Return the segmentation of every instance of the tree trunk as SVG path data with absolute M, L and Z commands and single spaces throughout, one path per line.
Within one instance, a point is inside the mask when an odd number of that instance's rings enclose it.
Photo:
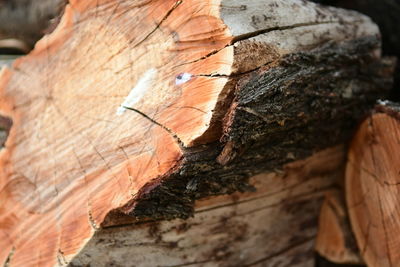
M 372 115 L 362 123 L 353 140 L 349 151 L 346 175 L 346 195 L 351 223 L 361 254 L 368 266 L 375 267 L 398 266 L 400 262 L 400 242 L 399 238 L 400 232 L 400 202 L 399 191 L 400 179 L 399 174 L 400 158 L 399 154 L 400 146 L 400 109 L 398 105 L 388 102 L 383 102 L 376 109 L 376 113 Z
M 398 15 L 400 12 L 400 1 L 396 0 L 313 0 L 313 1 L 344 8 L 354 9 L 367 15 L 379 26 L 381 32 L 383 45 L 383 54 L 400 57 L 400 16 Z M 394 89 L 390 95 L 391 99 L 398 101 L 400 100 L 400 65 L 397 64 L 395 75 Z
M 42 39 L 28 56 L 17 60 L 10 69 L 3 69 L 0 79 L 0 106 L 3 115 L 12 119 L 13 125 L 1 155 L 0 260 L 10 266 L 48 266 L 94 262 L 107 267 L 108 262 L 130 266 L 135 265 L 118 259 L 119 251 L 115 250 L 98 263 L 93 257 L 104 252 L 93 236 L 110 233 L 102 228 L 123 223 L 128 215 L 137 220 L 185 218 L 195 215 L 192 235 L 197 236 L 213 217 L 223 221 L 218 228 L 210 228 L 209 240 L 218 239 L 219 246 L 231 241 L 232 253 L 221 246 L 217 250 L 190 248 L 169 262 L 185 264 L 184 253 L 194 262 L 223 257 L 227 263 L 238 262 L 240 248 L 257 242 L 263 249 L 243 255 L 243 263 L 254 265 L 278 254 L 288 258 L 286 266 L 310 261 L 309 250 L 315 227 L 304 225 L 308 217 L 314 221 L 320 195 L 306 190 L 306 217 L 298 218 L 300 206 L 284 206 L 290 194 L 273 196 L 270 203 L 276 207 L 258 215 L 266 220 L 267 233 L 271 233 L 272 224 L 280 226 L 279 246 L 270 240 L 255 241 L 263 227 L 255 216 L 247 215 L 232 222 L 232 229 L 224 229 L 225 221 L 230 216 L 222 210 L 207 208 L 202 212 L 194 208 L 194 200 L 227 193 L 253 191 L 258 188 L 256 182 L 249 182 L 249 177 L 274 171 L 289 162 L 306 158 L 317 152 L 347 141 L 356 123 L 379 97 L 383 97 L 390 88 L 394 60 L 381 58 L 377 27 L 366 17 L 354 12 L 318 6 L 312 3 L 294 0 L 234 1 L 144 1 L 90 0 L 84 1 L 70 1 L 56 30 Z M 118 226 L 122 233 L 132 233 L 132 250 L 146 256 L 152 255 L 141 236 L 156 224 L 144 224 L 144 232 L 137 228 Z M 227 204 L 244 215 L 264 203 L 258 192 L 245 194 L 244 202 L 251 205 Z M 307 183 L 318 192 L 332 181 L 313 181 L 318 174 L 307 175 L 312 163 L 297 170 L 303 187 Z M 230 231 L 245 231 L 243 218 L 249 220 L 250 243 L 242 244 L 242 239 L 219 239 L 219 234 L 237 236 Z M 270 183 L 268 192 L 292 191 L 283 178 L 282 185 Z M 161 227 L 175 227 L 179 221 L 161 222 Z M 156 233 L 153 240 L 169 240 L 161 233 Z M 226 198 L 217 198 L 215 207 L 227 202 Z M 153 263 L 162 265 L 167 262 L 161 257 Z M 100 251 L 92 253 L 91 246 L 97 245 Z M 309 229 L 298 238 L 301 227 Z M 187 232 L 184 237 L 198 243 Z M 260 197 L 262 203 L 249 201 Z M 303 260 L 294 255 L 305 255 Z M 88 250 L 81 250 L 88 243 Z
M 119 219 L 119 225 L 108 226 L 96 233 L 79 254 L 72 261 L 71 266 L 156 266 L 283 266 L 289 267 L 306 266 L 313 266 L 314 256 L 314 243 L 320 206 L 324 193 L 329 190 L 344 171 L 344 152 L 342 146 L 320 152 L 305 160 L 289 164 L 279 173 L 263 173 L 250 178 L 250 183 L 257 191 L 209 198 L 196 202 L 194 217 L 186 220 L 136 222 L 131 218 Z

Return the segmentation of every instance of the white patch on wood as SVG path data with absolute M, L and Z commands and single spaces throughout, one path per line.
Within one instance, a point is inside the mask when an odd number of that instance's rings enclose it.
M 230 32 L 234 36 L 241 36 L 260 31 L 267 30 L 265 34 L 257 34 L 248 40 L 255 42 L 267 43 L 281 49 L 284 54 L 299 51 L 309 50 L 311 47 L 320 46 L 328 40 L 337 41 L 341 41 L 345 39 L 353 39 L 365 36 L 371 36 L 379 34 L 379 29 L 368 17 L 354 11 L 326 7 L 310 2 L 298 0 L 272 0 L 254 1 L 232 0 L 223 0 L 221 3 L 221 18 L 228 27 Z M 271 29 L 283 26 L 284 30 L 279 30 L 267 31 Z M 284 28 L 292 25 L 293 28 Z
M 178 74 L 175 80 L 175 84 L 178 85 L 184 84 L 185 83 L 192 79 L 192 74 L 188 73 L 181 73 L 179 74 Z
M 134 105 L 141 100 L 146 93 L 149 88 L 150 87 L 151 87 L 155 79 L 157 74 L 157 70 L 153 68 L 147 70 L 141 78 L 140 78 L 135 87 L 133 87 L 129 94 L 125 99 L 123 103 L 119 106 L 116 113 L 117 115 L 121 115 L 127 110 L 126 107 L 133 108 Z

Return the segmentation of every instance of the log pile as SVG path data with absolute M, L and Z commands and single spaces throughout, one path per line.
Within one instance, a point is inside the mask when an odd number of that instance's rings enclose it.
M 399 167 L 400 163 L 400 156 L 398 152 L 400 148 L 400 106 L 386 101 L 377 106 L 373 114 L 361 124 L 351 144 L 348 157 L 346 172 L 346 199 L 353 230 L 362 256 L 367 264 L 372 267 L 383 266 L 397 266 L 400 262 L 400 241 L 398 237 L 400 233 L 400 197 L 399 193 L 400 177 Z
M 320 217 L 320 224 L 316 246 L 317 251 L 326 258 L 337 263 L 349 263 L 360 264 L 365 263 L 370 267 L 391 266 L 397 266 L 400 261 L 398 252 L 400 244 L 398 238 L 400 215 L 398 207 L 400 203 L 398 189 L 400 182 L 398 167 L 399 161 L 398 151 L 400 142 L 399 128 L 400 124 L 400 105 L 393 102 L 387 101 L 379 101 L 371 114 L 360 125 L 350 145 L 347 158 L 345 180 L 345 197 L 347 204 L 343 203 L 344 197 L 340 192 L 329 192 L 325 200 Z M 351 221 L 351 231 L 347 221 Z M 354 246 L 354 239 L 357 243 L 357 247 Z
M 330 189 L 338 178 L 342 175 L 344 158 L 343 147 L 337 147 L 320 152 L 307 159 L 286 165 L 283 173 L 262 173 L 250 178 L 249 183 L 254 186 L 256 192 L 236 193 L 226 196 L 208 198 L 196 202 L 193 217 L 186 220 L 177 219 L 170 221 L 161 220 L 153 221 L 136 221 L 131 218 L 119 219 L 118 224 L 106 226 L 95 234 L 82 250 L 72 261 L 72 266 L 109 266 L 113 264 L 117 266 L 265 266 L 313 266 L 314 258 L 314 242 L 320 205 L 326 191 Z
M 6 266 L 173 266 L 250 266 L 279 264 L 283 266 L 312 266 L 318 213 L 323 197 L 343 175 L 345 164 L 345 144 L 351 137 L 358 122 L 374 106 L 376 99 L 385 97 L 391 89 L 394 59 L 381 57 L 378 27 L 368 18 L 356 12 L 321 6 L 300 0 L 220 1 L 170 0 L 134 1 L 100 0 L 76 1 L 70 0 L 55 31 L 42 38 L 28 56 L 17 59 L 11 67 L 2 69 L 0 76 L 0 110 L 10 132 L 0 155 L 0 261 Z

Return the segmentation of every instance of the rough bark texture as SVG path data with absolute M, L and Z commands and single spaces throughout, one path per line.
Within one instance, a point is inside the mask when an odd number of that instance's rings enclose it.
M 179 170 L 147 185 L 139 194 L 133 206 L 129 208 L 129 213 L 136 216 L 163 217 L 187 217 L 191 215 L 194 200 L 205 196 L 249 190 L 247 178 L 257 172 L 280 168 L 284 163 L 309 156 L 314 152 L 331 145 L 346 142 L 351 136 L 358 121 L 374 104 L 376 99 L 385 95 L 391 86 L 392 61 L 375 61 L 375 54 L 377 41 L 372 38 L 368 38 L 338 45 L 330 44 L 312 51 L 287 55 L 270 69 L 257 71 L 249 75 L 235 93 L 235 98 L 225 119 L 226 123 L 221 143 L 215 143 L 186 150 Z
M 237 193 L 227 196 L 214 197 L 198 201 L 192 218 L 185 220 L 176 219 L 171 221 L 135 222 L 133 218 L 126 217 L 122 225 L 109 226 L 99 231 L 72 261 L 70 266 L 138 266 L 194 266 L 198 267 L 223 266 L 261 266 L 302 267 L 314 265 L 314 243 L 320 206 L 324 195 L 344 173 L 344 151 L 343 146 L 321 152 L 305 160 L 286 165 L 282 173 L 264 173 L 250 178 L 250 183 L 257 192 Z M 119 222 L 123 221 L 120 217 Z
M 400 11 L 400 1 L 396 0 L 316 0 L 313 2 L 316 2 L 328 5 L 356 10 L 365 14 L 372 18 L 378 25 L 380 29 L 382 37 L 383 46 L 382 50 L 384 55 L 388 55 L 400 57 L 400 18 L 398 15 Z M 397 64 L 393 89 L 389 97 L 389 99 L 396 101 L 400 101 L 400 65 Z M 324 267 L 329 265 L 320 265 Z
M 377 27 L 366 17 L 354 12 L 318 6 L 310 2 L 294 0 L 238 1 L 157 0 L 148 1 L 87 0 L 70 2 L 56 30 L 37 43 L 34 50 L 27 56 L 17 60 L 11 68 L 2 70 L 0 78 L 0 106 L 2 113 L 12 119 L 13 126 L 0 156 L 0 260 L 11 266 L 45 266 L 64 265 L 71 261 L 101 228 L 119 225 L 130 215 L 134 220 L 186 218 L 194 215 L 194 200 L 221 194 L 254 191 L 257 185 L 249 183 L 249 177 L 282 168 L 285 163 L 305 158 L 323 149 L 346 142 L 351 134 L 352 128 L 378 98 L 384 96 L 390 89 L 393 60 L 381 58 Z M 296 239 L 297 233 L 289 232 L 295 208 L 286 210 L 284 205 L 277 205 L 276 211 L 262 215 L 276 222 L 282 221 L 282 231 L 289 234 L 279 247 L 290 249 L 311 237 Z M 244 260 L 251 264 L 274 255 L 269 252 L 275 243 L 268 243 L 251 261 L 246 255 Z M 310 194 L 307 214 L 314 219 L 319 195 Z M 311 166 L 302 166 L 296 175 L 308 180 L 312 175 L 306 175 Z M 255 223 L 252 238 L 263 227 Z M 208 256 L 192 255 L 197 259 L 209 260 Z M 257 192 L 252 192 L 248 198 L 256 198 Z M 311 187 L 321 184 L 310 180 Z M 277 203 L 286 199 L 275 196 Z
M 348 160 L 346 170 L 346 198 L 352 227 L 362 256 L 368 266 L 375 267 L 398 266 L 400 262 L 400 241 L 398 237 L 400 233 L 400 202 L 399 191 L 400 179 L 399 175 L 400 157 L 400 109 L 398 104 L 381 101 L 375 112 L 362 123 L 352 141 L 348 155 Z
M 396 0 L 316 0 L 313 2 L 317 2 L 329 5 L 356 10 L 365 14 L 372 18 L 378 25 L 382 34 L 383 48 L 383 54 L 400 57 L 400 18 L 398 15 L 400 11 L 400 1 Z M 390 97 L 397 101 L 400 100 L 400 67 L 398 63 L 395 76 L 394 89 Z
M 400 36 L 397 34 L 400 30 L 400 19 L 398 15 L 400 11 L 400 2 L 397 0 L 314 0 L 314 2 L 318 2 L 323 4 L 336 6 L 339 7 L 356 10 L 365 14 L 372 18 L 380 27 L 381 33 L 382 33 L 383 47 L 384 52 L 389 55 L 399 55 L 400 51 Z

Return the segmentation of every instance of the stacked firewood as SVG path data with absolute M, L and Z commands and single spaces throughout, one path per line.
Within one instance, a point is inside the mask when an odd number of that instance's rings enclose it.
M 400 53 L 392 15 L 386 17 L 375 10 L 398 10 L 400 6 L 392 1 L 312 1 L 337 6 L 332 7 L 299 0 L 226 0 L 210 1 L 188 0 L 146 0 L 134 1 L 104 0 L 66 1 L 0 0 L 0 120 L 0 142 L 3 147 L 0 153 L 0 262 L 7 266 L 314 266 L 314 252 L 336 264 L 365 264 L 372 267 L 400 266 L 400 106 L 397 102 L 396 57 Z M 381 29 L 366 15 L 336 7 L 346 7 L 362 11 L 380 24 Z M 372 2 L 380 7 L 371 10 Z M 20 58 L 11 54 L 27 54 Z M 381 33 L 384 41 L 382 55 Z

